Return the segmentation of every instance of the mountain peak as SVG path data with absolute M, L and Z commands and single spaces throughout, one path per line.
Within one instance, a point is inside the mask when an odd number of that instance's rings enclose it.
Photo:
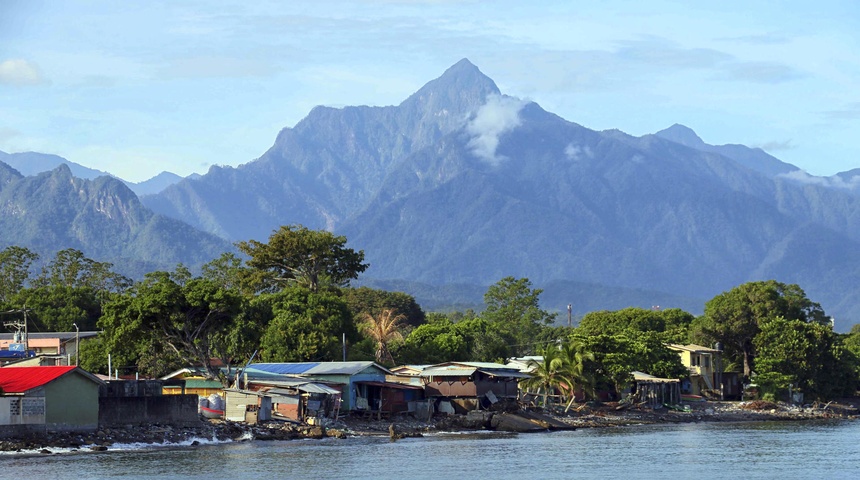
M 464 58 L 459 61 L 450 67 L 444 72 L 442 76 L 450 75 L 471 74 L 481 74 L 480 70 L 467 58 Z
M 403 106 L 413 105 L 423 109 L 429 109 L 433 111 L 445 110 L 459 113 L 471 111 L 484 103 L 488 95 L 501 93 L 495 83 L 465 57 L 450 67 L 439 77 L 429 82 L 403 102 Z
M 669 127 L 656 133 L 655 135 L 661 138 L 689 147 L 698 149 L 706 143 L 690 128 L 677 123 Z

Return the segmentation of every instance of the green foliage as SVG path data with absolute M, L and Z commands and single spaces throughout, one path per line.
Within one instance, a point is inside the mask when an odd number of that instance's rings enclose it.
M 753 370 L 756 353 L 753 341 L 760 331 L 760 325 L 764 321 L 778 317 L 805 322 L 826 323 L 826 317 L 820 305 L 809 300 L 801 288 L 795 284 L 788 285 L 771 280 L 746 283 L 717 296 L 706 303 L 704 316 L 697 319 L 694 327 L 709 343 L 722 342 L 724 353 L 730 360 L 744 365 L 744 375 L 748 378 Z
M 543 404 L 545 408 L 551 406 L 550 397 L 558 388 L 572 396 L 575 390 L 575 385 L 567 367 L 566 359 L 558 345 L 550 345 L 545 347 L 541 351 L 541 360 L 531 360 L 529 364 L 531 368 L 531 377 L 522 381 L 520 385 L 525 391 L 535 391 L 543 394 Z
M 67 249 L 57 252 L 54 259 L 43 268 L 41 273 L 33 283 L 38 287 L 50 286 L 55 287 L 87 287 L 102 295 L 123 291 L 131 285 L 131 280 L 112 271 L 112 264 L 104 262 L 98 262 L 86 257 L 81 251 L 74 249 Z
M 108 374 L 107 368 L 108 364 L 108 353 L 105 347 L 103 337 L 99 336 L 98 337 L 81 341 L 77 361 L 80 367 L 92 373 Z
M 808 323 L 801 320 L 788 320 L 782 317 L 763 320 L 761 330 L 753 342 L 757 352 L 755 382 L 761 386 L 764 391 L 780 395 L 791 386 L 802 391 L 807 400 L 818 399 L 827 399 L 842 395 L 852 395 L 856 390 L 856 372 L 849 352 L 844 349 L 836 334 L 829 327 L 816 323 Z
M 276 294 L 268 294 L 264 296 L 266 302 L 271 306 L 272 317 L 261 339 L 261 358 L 265 361 L 276 362 L 329 361 L 341 360 L 342 356 L 341 347 L 342 335 L 346 334 L 348 341 L 354 341 L 359 337 L 350 312 L 345 302 L 333 292 L 325 291 L 314 292 L 307 288 L 297 286 L 288 288 Z
M 583 317 L 577 329 L 580 333 L 590 335 L 606 334 L 615 335 L 625 333 L 655 332 L 665 341 L 671 343 L 686 343 L 690 326 L 694 318 L 691 314 L 679 309 L 656 310 L 631 307 L 616 311 L 605 311 L 590 312 Z
M 104 330 L 106 348 L 110 351 L 117 351 L 124 360 L 140 366 L 140 358 L 148 352 L 159 353 L 170 350 L 186 365 L 203 366 L 208 378 L 221 380 L 226 385 L 230 380 L 212 362 L 213 357 L 230 366 L 234 352 L 229 333 L 234 327 L 233 321 L 238 318 L 242 303 L 241 298 L 231 291 L 223 289 L 213 282 L 199 277 L 188 279 L 185 270 L 179 268 L 175 275 L 165 272 L 153 272 L 127 292 L 116 296 L 104 306 L 104 314 L 98 323 Z
M 508 348 L 505 356 L 522 356 L 530 354 L 541 348 L 536 342 L 543 328 L 552 323 L 556 315 L 540 308 L 539 299 L 542 289 L 531 289 L 531 283 L 527 278 L 517 279 L 510 277 L 506 277 L 490 287 L 484 297 L 486 308 L 480 317 L 498 328 L 498 332 L 508 343 Z
M 346 238 L 342 236 L 334 236 L 331 232 L 310 230 L 300 225 L 283 226 L 269 237 L 268 243 L 262 243 L 255 240 L 236 243 L 239 250 L 250 257 L 246 264 L 257 270 L 258 275 L 253 281 L 264 291 L 275 291 L 289 285 L 301 285 L 314 292 L 324 286 L 344 286 L 369 266 L 363 263 L 365 252 L 345 248 Z
M 12 305 L 26 305 L 31 330 L 47 332 L 54 331 L 73 331 L 75 323 L 80 330 L 95 330 L 102 312 L 98 294 L 90 287 L 78 287 L 59 285 L 48 285 L 39 287 L 23 289 L 12 298 Z
M 449 361 L 469 361 L 504 362 L 505 356 L 509 349 L 508 342 L 497 325 L 489 322 L 482 318 L 469 318 L 456 322 L 440 316 L 433 316 L 433 321 L 420 326 L 412 331 L 405 339 L 401 348 L 396 354 L 404 363 L 419 364 L 431 364 Z
M 448 320 L 438 320 L 420 326 L 415 329 L 407 336 L 401 349 L 397 354 L 403 362 L 411 364 L 433 364 L 448 361 L 462 361 L 471 360 L 469 339 L 455 326 L 458 325 Z
M 669 349 L 655 333 L 639 333 L 634 336 L 627 334 L 611 335 L 607 334 L 587 335 L 578 332 L 571 337 L 571 341 L 579 345 L 580 350 L 592 355 L 584 364 L 584 371 L 593 373 L 595 388 L 622 390 L 632 381 L 632 371 L 639 371 L 663 378 L 681 378 L 687 374 L 687 370 L 683 366 L 677 353 Z
M 402 292 L 392 292 L 364 287 L 358 288 L 347 288 L 342 290 L 343 299 L 349 307 L 354 317 L 359 318 L 363 313 L 375 317 L 379 316 L 384 310 L 391 309 L 397 314 L 404 316 L 404 323 L 416 327 L 425 323 L 425 314 L 412 296 Z
M 10 246 L 0 251 L 0 302 L 4 303 L 10 301 L 12 297 L 25 287 L 30 277 L 30 269 L 33 262 L 38 260 L 39 256 L 27 248 L 16 246 Z
M 203 265 L 202 270 L 202 277 L 215 283 L 223 288 L 239 292 L 243 295 L 249 297 L 254 295 L 258 287 L 254 284 L 255 272 L 243 264 L 243 260 L 232 252 L 226 252 L 217 258 Z
M 6 299 L 8 305 L 13 308 L 27 308 L 32 331 L 73 331 L 75 325 L 82 330 L 94 330 L 101 313 L 102 304 L 111 296 L 130 286 L 130 280 L 113 272 L 111 264 L 99 262 L 87 258 L 78 250 L 68 249 L 58 252 L 53 260 L 46 265 L 30 287 L 18 288 L 25 279 L 24 267 L 37 257 L 26 249 L 11 247 L 0 253 L 8 261 L 3 268 L 8 268 L 7 274 L 11 277 L 8 291 L 17 290 Z

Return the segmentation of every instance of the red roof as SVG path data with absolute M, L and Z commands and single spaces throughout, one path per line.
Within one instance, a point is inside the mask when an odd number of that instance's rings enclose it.
M 33 367 L 6 367 L 0 368 L 0 388 L 6 393 L 23 393 L 34 388 L 42 386 L 56 379 L 77 368 L 74 366 L 35 366 Z

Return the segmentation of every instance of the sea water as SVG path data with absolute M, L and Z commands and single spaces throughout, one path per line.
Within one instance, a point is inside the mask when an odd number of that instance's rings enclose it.
M 589 479 L 673 479 L 688 478 L 727 479 L 860 479 L 860 421 L 802 422 L 732 423 L 711 423 L 581 429 L 575 431 L 513 435 L 487 432 L 451 434 L 442 433 L 392 442 L 386 437 L 284 441 L 253 441 L 193 446 L 117 447 L 107 452 L 75 452 L 47 455 L 0 455 L 0 478 L 102 479 L 109 478 L 259 479 L 263 478 L 414 479 L 529 479 L 566 478 Z

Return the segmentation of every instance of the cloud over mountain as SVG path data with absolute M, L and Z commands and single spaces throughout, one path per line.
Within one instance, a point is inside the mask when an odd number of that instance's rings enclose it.
M 487 98 L 486 103 L 479 108 L 474 117 L 467 123 L 466 130 L 472 137 L 467 146 L 471 149 L 473 154 L 490 165 L 496 166 L 503 161 L 505 157 L 499 156 L 496 152 L 501 136 L 513 130 L 521 124 L 519 113 L 527 102 L 516 98 L 499 95 L 492 95 Z

